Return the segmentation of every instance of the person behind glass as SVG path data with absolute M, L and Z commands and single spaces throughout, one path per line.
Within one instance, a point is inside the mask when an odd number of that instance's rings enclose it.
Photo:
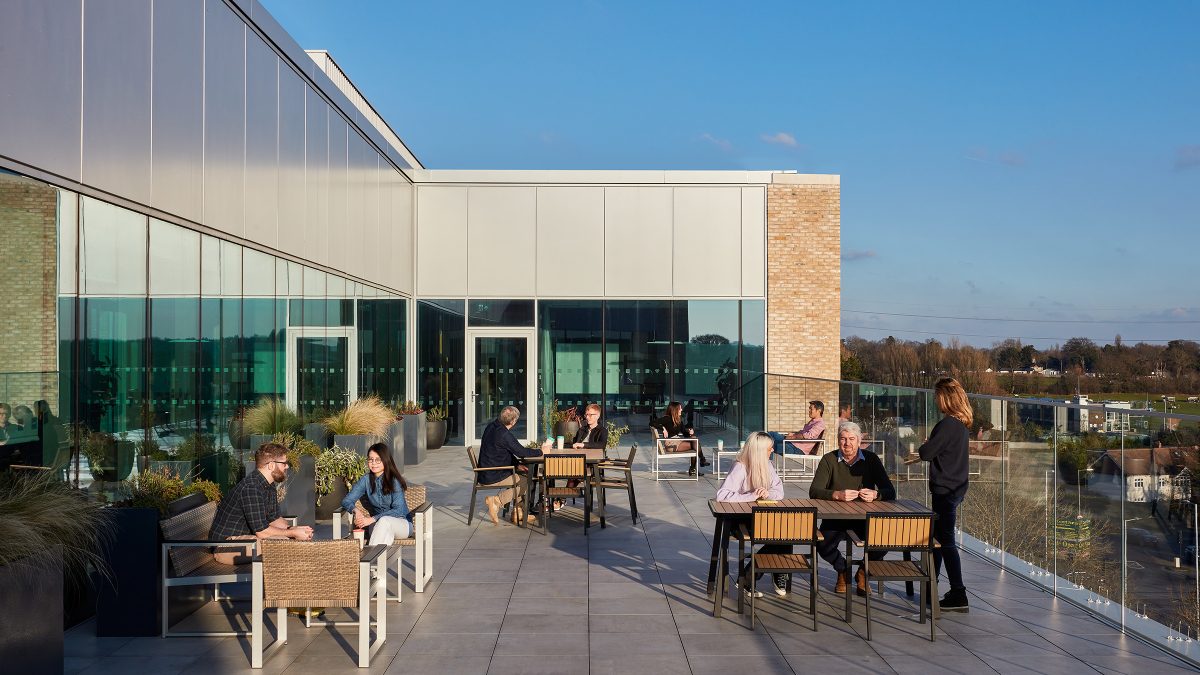
M 312 528 L 308 526 L 289 526 L 287 521 L 279 516 L 276 486 L 287 478 L 287 447 L 278 443 L 269 442 L 261 444 L 255 453 L 256 470 L 252 471 L 219 501 L 209 535 L 209 541 L 271 539 L 290 539 L 305 541 L 312 539 Z M 213 557 L 219 563 L 230 565 L 248 562 L 253 552 L 252 546 L 242 549 L 218 548 Z
M 784 486 L 770 459 L 774 441 L 766 432 L 753 432 L 748 437 L 733 466 L 716 494 L 716 501 L 733 502 L 749 502 L 759 500 L 781 500 L 784 496 Z M 759 549 L 760 553 L 792 554 L 792 545 L 768 544 Z M 773 574 L 775 593 L 786 597 L 788 574 Z M 752 581 L 744 591 L 762 598 L 762 593 L 754 589 Z M 742 569 L 742 576 L 746 576 L 746 568 Z
M 931 505 L 936 517 L 934 521 L 934 537 L 941 547 L 934 550 L 935 575 L 939 575 L 944 560 L 950 589 L 939 602 L 941 610 L 968 612 L 968 601 L 962 575 L 960 556 L 954 535 L 958 507 L 964 499 L 968 487 L 970 426 L 973 420 L 973 412 L 965 391 L 956 379 L 948 377 L 939 380 L 935 386 L 935 400 L 939 409 L 945 416 L 934 427 L 927 441 L 918 448 L 919 460 L 929 462 L 929 486 L 931 494 Z
M 816 452 L 818 443 L 784 443 L 785 440 L 816 439 L 823 437 L 825 430 L 825 424 L 823 420 L 824 404 L 818 400 L 809 401 L 808 412 L 809 421 L 798 431 L 785 435 L 779 432 L 766 432 L 774 441 L 773 452 L 780 454 L 801 454 L 810 455 Z
M 368 472 L 354 483 L 340 504 L 345 513 L 354 513 L 354 524 L 356 528 L 366 528 L 369 545 L 391 545 L 396 538 L 403 539 L 412 536 L 413 528 L 405 496 L 407 483 L 395 464 L 387 444 L 380 442 L 369 447 L 367 455 Z M 355 506 L 360 500 L 364 500 L 365 514 Z
M 679 402 L 673 401 L 668 404 L 665 414 L 661 417 L 651 420 L 650 425 L 660 430 L 665 438 L 695 438 L 694 428 L 685 425 L 683 421 L 682 406 Z M 694 444 L 699 457 L 701 468 L 710 465 L 698 442 L 668 442 L 664 444 L 668 451 L 675 452 L 691 451 Z M 693 459 L 688 475 L 696 474 L 696 463 Z
M 27 465 L 41 462 L 41 445 L 39 440 L 38 425 L 32 409 L 24 404 L 13 407 L 13 422 L 8 431 L 8 445 L 13 453 L 12 457 L 16 462 Z
M 0 470 L 6 469 L 11 465 L 13 456 L 15 452 L 14 447 L 7 447 L 11 433 L 18 431 L 19 427 L 10 419 L 11 410 L 9 405 L 4 403 L 0 403 Z
M 595 403 L 586 405 L 584 417 L 585 424 L 580 427 L 571 445 L 571 449 L 605 449 L 607 445 L 607 427 L 600 424 L 601 416 L 601 406 Z
M 840 501 L 889 501 L 896 499 L 896 491 L 879 457 L 872 452 L 860 448 L 862 432 L 858 424 L 844 421 L 838 428 L 838 451 L 827 453 L 817 466 L 809 491 L 810 498 Z M 852 530 L 862 539 L 866 538 L 865 521 L 825 519 L 819 528 L 825 539 L 817 544 L 817 552 L 838 572 L 835 593 L 845 593 L 849 581 L 849 565 L 840 549 L 847 536 L 847 532 Z M 864 596 L 867 592 L 867 581 L 861 565 L 856 573 L 857 593 Z M 869 554 L 871 560 L 883 559 L 884 552 L 873 552 Z
M 518 466 L 520 458 L 541 456 L 542 449 L 524 447 L 511 431 L 520 417 L 519 409 L 513 406 L 505 406 L 495 420 L 488 424 L 481 437 L 479 463 L 480 468 L 505 468 L 501 470 L 480 472 L 477 478 L 480 486 L 491 486 L 508 485 L 513 487 L 487 497 L 485 501 L 490 518 L 494 525 L 498 525 L 498 514 L 501 507 L 513 501 L 515 497 L 523 497 L 528 492 L 528 476 L 524 466 Z M 518 523 L 523 516 L 518 498 L 517 507 L 513 509 L 513 518 Z M 516 475 L 506 470 L 512 466 L 519 469 Z M 549 440 L 542 447 L 549 448 Z

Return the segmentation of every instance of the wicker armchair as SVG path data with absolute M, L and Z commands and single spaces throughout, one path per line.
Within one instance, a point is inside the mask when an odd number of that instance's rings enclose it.
M 369 667 L 371 658 L 386 640 L 386 546 L 373 546 L 360 551 L 358 542 L 351 539 L 332 541 L 269 540 L 259 541 L 260 555 L 253 559 L 252 586 L 253 602 L 251 668 L 262 668 L 265 656 L 287 643 L 287 607 L 310 606 L 357 608 L 358 639 L 358 667 Z M 263 613 L 270 608 L 276 609 L 277 639 L 264 653 L 264 633 Z M 371 598 L 377 601 L 376 640 L 371 643 Z M 378 564 L 379 578 L 372 583 L 370 567 Z
M 432 578 L 433 538 L 433 515 L 432 504 L 427 498 L 426 485 L 410 485 L 405 492 L 405 499 L 409 509 L 413 516 L 413 536 L 403 539 L 396 539 L 393 545 L 398 547 L 395 562 L 397 589 L 395 596 L 389 596 L 398 602 L 402 602 L 403 580 L 402 574 L 403 564 L 403 550 L 411 546 L 414 550 L 414 591 L 423 594 L 426 583 Z M 340 509 L 334 510 L 333 525 L 333 538 L 337 540 L 343 537 L 342 529 L 345 524 L 351 533 L 353 529 L 353 514 Z

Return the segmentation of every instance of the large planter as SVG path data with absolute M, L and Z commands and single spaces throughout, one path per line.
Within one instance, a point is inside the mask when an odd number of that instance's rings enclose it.
M 234 462 L 233 456 L 225 452 L 218 452 L 202 456 L 198 459 L 199 469 L 199 477 L 215 482 L 220 486 L 222 493 L 227 493 L 236 483 L 231 477 L 231 467 Z
M 94 480 L 101 482 L 115 482 L 128 479 L 135 463 L 135 446 L 132 441 L 116 440 L 111 447 L 106 450 L 104 461 L 98 465 L 89 465 L 90 472 Z
M 239 418 L 231 418 L 228 423 L 227 429 L 230 445 L 234 448 L 240 450 L 246 450 L 250 448 L 250 437 L 244 428 L 243 420 Z
M 401 425 L 404 454 L 404 465 L 409 466 L 414 466 L 423 462 L 426 458 L 427 440 L 426 419 L 424 413 L 415 415 L 405 415 L 398 421 Z
M 304 437 L 311 442 L 315 443 L 320 449 L 326 449 L 332 446 L 333 442 L 333 436 L 328 430 L 324 424 L 318 423 L 309 423 L 304 426 Z
M 272 441 L 274 437 L 273 435 L 259 434 L 251 434 L 249 437 L 249 449 L 252 454 L 257 451 L 261 444 Z
M 579 429 L 579 423 L 571 421 L 566 421 L 555 424 L 554 429 L 554 436 L 564 436 L 564 446 L 569 445 L 573 440 Z
M 426 439 L 427 449 L 437 449 L 443 446 L 447 437 L 447 423 L 445 419 L 439 420 L 430 420 L 426 419 Z
M 0 567 L 0 615 L 5 618 L 5 629 L 0 637 L 0 661 L 4 666 L 4 672 L 19 673 L 62 673 L 64 669 L 63 601 L 64 585 L 61 550 L 57 548 L 22 559 L 16 563 Z
M 348 490 L 344 479 L 338 479 L 333 481 L 333 485 L 331 493 L 323 496 L 320 504 L 317 505 L 315 511 L 316 518 L 323 521 L 332 519 L 334 511 L 340 508 L 341 502 L 347 494 Z
M 384 439 L 378 436 L 370 435 L 334 435 L 334 445 L 343 448 L 353 450 L 363 457 L 367 455 L 368 450 L 371 445 Z
M 160 602 L 159 569 L 159 512 L 151 508 L 113 508 L 112 513 L 112 535 L 104 541 L 103 556 L 111 572 L 111 579 L 101 579 L 98 595 L 96 617 L 96 634 L 100 637 L 152 637 L 160 634 L 159 612 Z
M 289 471 L 288 478 L 279 489 L 287 489 L 279 508 L 281 515 L 297 516 L 299 525 L 315 526 L 316 521 L 315 490 L 315 457 L 308 455 L 302 455 L 299 459 L 299 468 L 294 471 Z

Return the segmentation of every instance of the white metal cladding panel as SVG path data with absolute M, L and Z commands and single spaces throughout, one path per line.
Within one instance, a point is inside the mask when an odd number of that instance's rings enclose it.
M 605 261 L 605 294 L 609 296 L 670 296 L 672 291 L 672 187 L 607 187 L 605 191 L 605 219 L 604 239 Z
M 245 234 L 246 238 L 273 248 L 278 245 L 278 110 L 277 81 L 278 57 L 266 44 L 253 33 L 248 33 L 246 41 L 246 138 L 245 153 L 246 175 Z
M 468 196 L 467 261 L 468 294 L 475 296 L 508 297 L 533 295 L 535 291 L 536 199 L 536 188 L 523 186 L 508 187 L 470 187 Z
M 375 156 L 373 151 L 368 159 L 368 146 L 353 128 L 348 128 L 347 212 L 343 234 L 346 240 L 345 258 L 340 270 L 361 275 L 369 273 L 362 267 L 365 261 L 363 247 L 366 240 L 366 184 L 367 176 L 375 167 Z M 366 165 L 369 158 L 371 162 L 370 168 Z
M 151 5 L 150 0 L 130 0 L 111 4 L 85 4 L 83 85 L 82 180 L 87 184 L 147 205 L 151 198 Z
M 79 140 L 81 113 L 82 44 L 79 38 L 83 19 L 82 0 L 47 2 L 43 0 L 4 0 L 3 19 L 0 23 L 0 154 L 75 180 L 80 178 L 81 151 Z
M 766 222 L 766 189 L 759 187 L 744 187 L 742 191 L 742 210 L 741 227 L 742 231 L 741 258 L 741 293 L 746 296 L 765 296 Z
M 318 260 L 335 269 L 344 270 L 347 263 L 349 247 L 346 226 L 348 178 L 347 151 L 347 135 L 348 127 L 344 119 L 334 111 L 330 110 L 329 119 L 328 223 L 327 244 L 327 254 Z
M 328 108 L 322 98 L 310 88 L 306 87 L 306 142 L 305 187 L 306 202 L 304 248 L 303 257 L 309 260 L 323 262 L 326 258 L 328 238 L 328 175 L 329 171 Z
M 417 210 L 417 294 L 432 297 L 465 295 L 467 287 L 467 268 L 469 261 L 465 244 L 467 237 L 467 209 L 468 189 L 464 187 L 421 187 L 416 188 Z
M 305 226 L 306 212 L 305 165 L 305 85 L 291 68 L 281 62 L 278 69 L 279 105 L 279 136 L 277 221 L 278 225 L 278 248 L 291 254 L 303 257 L 307 247 Z
M 359 246 L 358 258 L 361 262 L 355 265 L 355 274 L 372 280 L 378 283 L 386 283 L 379 265 L 381 245 L 387 245 L 380 241 L 379 212 L 379 155 L 364 143 L 364 147 L 368 147 L 369 155 L 365 158 L 369 164 L 363 175 L 363 204 L 362 209 L 363 239 Z
M 204 70 L 203 55 L 204 5 L 196 2 L 160 2 L 153 8 L 153 34 L 160 37 L 153 42 L 152 162 L 153 166 L 151 203 L 155 208 L 199 222 L 203 215 L 203 82 Z
M 741 190 L 737 187 L 680 187 L 674 189 L 673 239 L 674 243 L 673 278 L 673 293 L 678 296 L 739 296 L 741 289 Z
M 383 263 L 389 272 L 386 278 L 393 288 L 404 293 L 412 293 L 414 289 L 414 272 L 415 258 L 413 244 L 414 231 L 413 214 L 413 199 L 417 189 L 398 173 L 393 172 L 384 179 L 390 194 L 390 220 L 384 223 L 383 229 L 387 231 L 391 238 L 391 246 L 384 252 Z
M 244 235 L 244 147 L 245 125 L 245 24 L 229 10 L 222 0 L 205 0 L 205 124 L 204 189 L 204 222 L 207 226 L 239 236 Z
M 538 295 L 543 297 L 584 296 L 604 296 L 604 187 L 537 187 L 537 260 L 529 263 L 536 266 Z

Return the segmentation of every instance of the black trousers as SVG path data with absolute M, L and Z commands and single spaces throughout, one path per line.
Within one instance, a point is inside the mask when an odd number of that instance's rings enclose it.
M 940 549 L 935 549 L 933 555 L 936 575 L 940 575 L 941 568 L 944 560 L 948 580 L 951 590 L 965 590 L 962 574 L 961 560 L 955 537 L 957 510 L 966 494 L 956 496 L 931 494 L 931 506 L 936 516 L 933 526 L 934 539 L 940 544 Z
M 817 543 L 817 553 L 838 572 L 844 572 L 848 570 L 847 562 L 841 550 L 843 544 L 847 537 L 847 532 L 852 531 L 861 539 L 866 540 L 866 526 L 865 521 L 824 520 L 818 528 L 824 537 L 824 541 Z M 875 551 L 867 556 L 872 560 L 881 560 L 885 555 L 884 551 Z

